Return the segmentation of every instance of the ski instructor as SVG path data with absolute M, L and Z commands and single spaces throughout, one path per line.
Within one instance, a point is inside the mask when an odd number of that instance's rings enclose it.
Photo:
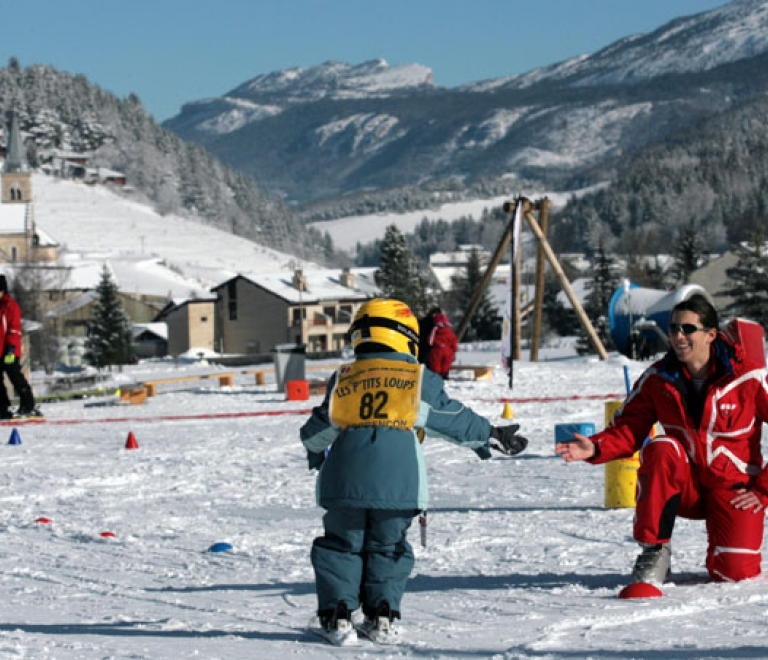
M 556 451 L 566 462 L 585 461 L 597 464 L 631 456 L 640 449 L 634 536 L 643 548 L 634 566 L 632 581 L 660 587 L 670 570 L 672 533 L 676 518 L 705 519 L 708 541 L 706 568 L 713 581 L 740 581 L 760 574 L 765 507 L 768 503 L 768 467 L 764 467 L 761 452 L 762 422 L 768 422 L 768 387 L 765 368 L 747 358 L 742 346 L 732 344 L 719 330 L 717 311 L 703 295 L 695 295 L 673 307 L 668 332 L 670 351 L 644 372 L 607 429 L 591 437 L 575 434 L 571 441 L 556 444 Z M 655 422 L 660 422 L 664 432 L 643 444 Z M 621 594 L 631 597 L 629 588 Z
M 516 434 L 519 425 L 492 427 L 488 420 L 446 395 L 441 378 L 417 362 L 420 326 L 407 304 L 393 299 L 373 299 L 361 305 L 349 330 L 356 360 L 341 366 L 329 381 L 326 397 L 299 431 L 311 468 L 320 469 L 317 489 L 319 504 L 327 510 L 323 518 L 324 534 L 314 540 L 310 557 L 315 571 L 320 626 L 318 633 L 334 644 L 344 646 L 357 643 L 357 632 L 352 624 L 351 613 L 361 606 L 365 617 L 358 630 L 378 643 L 396 643 L 400 640 L 395 621 L 400 618 L 401 601 L 415 557 L 405 535 L 413 519 L 427 504 L 426 468 L 418 431 L 454 442 L 475 451 L 483 460 L 491 456 L 489 447 L 511 456 L 524 450 L 528 440 Z

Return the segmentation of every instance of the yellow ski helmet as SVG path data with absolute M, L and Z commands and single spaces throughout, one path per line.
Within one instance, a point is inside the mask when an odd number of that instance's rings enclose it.
M 419 326 L 418 321 L 408 305 L 400 301 L 391 299 L 372 299 L 361 306 L 358 310 L 349 331 L 353 348 L 356 352 L 358 347 L 365 343 L 377 343 L 388 347 L 397 352 L 408 353 L 414 356 L 418 356 L 419 336 Z

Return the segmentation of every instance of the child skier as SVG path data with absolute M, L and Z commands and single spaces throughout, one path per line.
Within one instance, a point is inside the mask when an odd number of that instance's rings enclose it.
M 490 457 L 489 446 L 509 456 L 522 452 L 528 441 L 515 433 L 520 426 L 492 427 L 486 419 L 445 395 L 442 379 L 418 363 L 419 324 L 406 303 L 389 299 L 374 299 L 361 306 L 349 330 L 356 360 L 342 366 L 330 379 L 325 400 L 314 411 L 299 433 L 307 451 L 310 469 L 319 468 L 318 501 L 327 510 L 323 518 L 325 533 L 314 541 L 310 557 L 315 571 L 321 634 L 336 645 L 357 644 L 357 632 L 352 625 L 351 613 L 361 606 L 365 617 L 359 632 L 380 643 L 397 643 L 400 637 L 393 621 L 400 618 L 401 600 L 415 557 L 405 535 L 415 515 L 427 506 L 426 470 L 417 431 L 421 429 L 472 449 L 483 459 Z

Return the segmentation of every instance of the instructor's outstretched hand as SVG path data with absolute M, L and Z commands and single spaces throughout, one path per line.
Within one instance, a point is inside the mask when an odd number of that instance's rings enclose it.
M 592 459 L 596 452 L 596 446 L 588 437 L 581 434 L 575 433 L 572 440 L 565 442 L 557 443 L 555 447 L 556 453 L 562 457 L 567 462 Z

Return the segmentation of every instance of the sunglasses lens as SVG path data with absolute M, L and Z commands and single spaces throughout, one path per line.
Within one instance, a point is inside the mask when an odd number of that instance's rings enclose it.
M 699 328 L 699 327 L 693 324 L 686 323 L 680 324 L 671 323 L 669 326 L 669 334 L 674 335 L 681 331 L 685 335 L 690 335 L 703 328 Z

